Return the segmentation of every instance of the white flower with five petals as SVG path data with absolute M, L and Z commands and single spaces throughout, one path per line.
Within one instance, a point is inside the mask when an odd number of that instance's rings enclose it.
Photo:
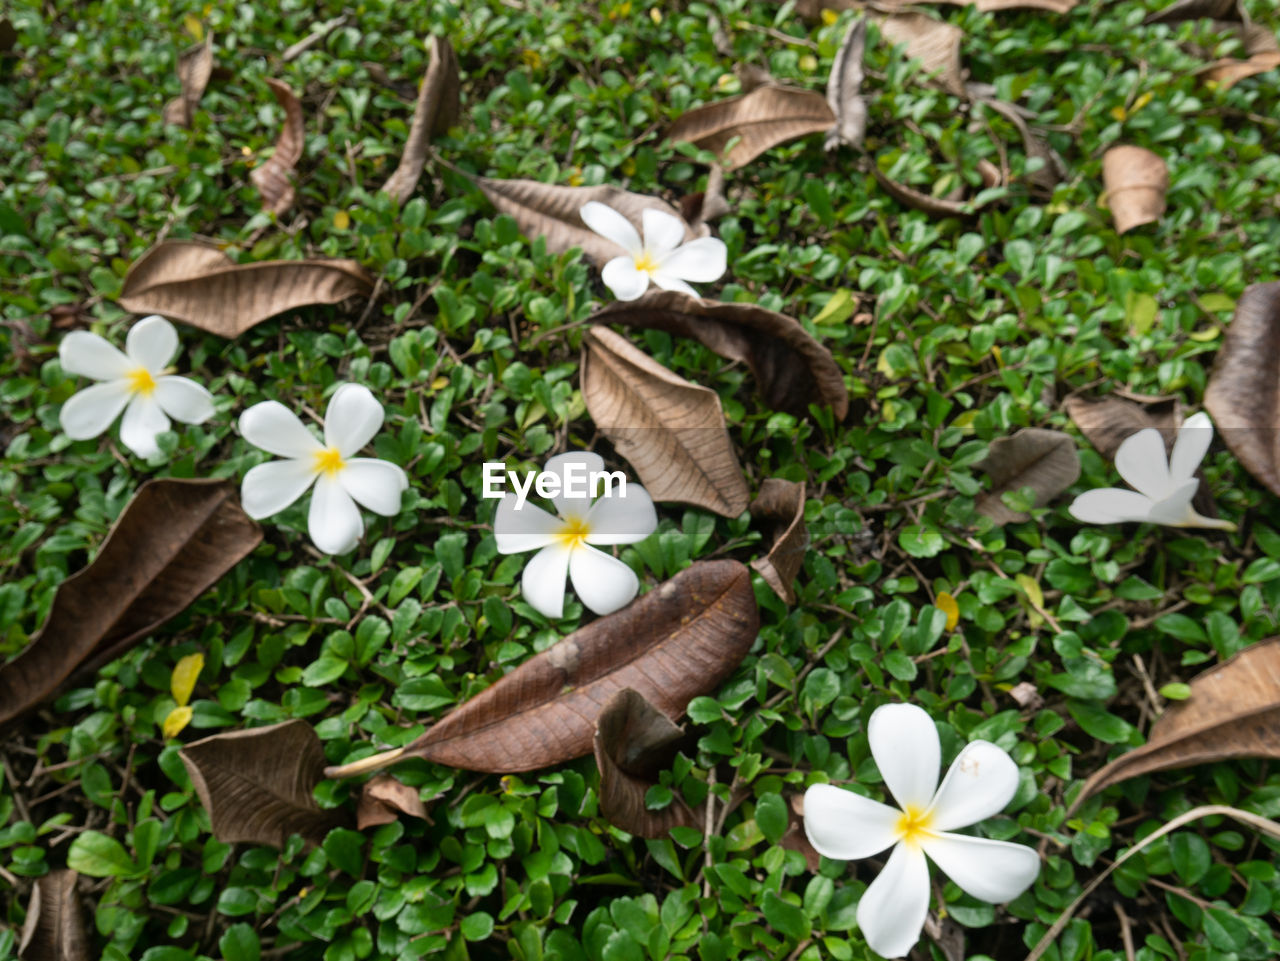
M 155 437 L 171 428 L 171 418 L 190 424 L 202 423 L 214 414 L 212 394 L 190 378 L 173 375 L 167 368 L 179 349 L 178 335 L 172 324 L 161 316 L 151 315 L 135 323 L 127 333 L 124 353 L 96 333 L 77 331 L 67 334 L 60 343 L 59 356 L 63 370 L 101 382 L 72 395 L 58 415 L 63 429 L 74 441 L 98 437 L 124 412 L 120 435 L 122 443 L 140 457 L 149 458 L 160 452 Z
M 921 708 L 903 703 L 878 707 L 869 720 L 868 735 L 872 755 L 890 792 L 898 804 L 897 808 L 831 785 L 812 785 L 804 795 L 804 827 L 810 843 L 824 856 L 840 860 L 866 859 L 892 847 L 886 866 L 862 895 L 855 915 L 869 947 L 886 958 L 903 957 L 919 939 L 931 897 L 928 858 L 967 894 L 990 903 L 1003 903 L 1019 896 L 1036 880 L 1041 862 L 1036 851 L 1023 845 L 953 833 L 954 829 L 973 825 L 1000 812 L 1015 795 L 1019 781 L 1018 767 L 1004 750 L 986 741 L 970 741 L 951 765 L 940 787 L 937 782 L 941 758 L 940 740 L 931 717 Z
M 548 618 L 559 618 L 563 612 L 567 576 L 584 605 L 601 616 L 621 609 L 637 595 L 639 583 L 635 572 L 622 561 L 589 545 L 624 545 L 641 541 L 656 529 L 657 519 L 652 499 L 640 484 L 628 483 L 609 489 L 593 503 L 590 490 L 582 497 L 565 483 L 565 470 L 571 463 L 583 466 L 578 478 L 604 471 L 604 459 L 592 452 L 571 452 L 550 457 L 542 473 L 558 475 L 560 493 L 552 498 L 558 517 L 525 500 L 518 508 L 516 494 L 505 493 L 495 515 L 494 530 L 498 551 L 505 554 L 539 551 L 526 565 L 522 577 L 522 594 L 532 607 Z
M 1114 460 L 1119 474 L 1135 489 L 1106 488 L 1089 491 L 1077 497 L 1068 510 L 1076 519 L 1086 523 L 1101 524 L 1128 522 L 1150 522 L 1169 526 L 1209 528 L 1234 531 L 1237 527 L 1231 521 L 1199 515 L 1191 503 L 1200 483 L 1195 474 L 1212 441 L 1213 425 L 1207 414 L 1200 412 L 1185 420 L 1179 428 L 1171 454 L 1167 456 L 1161 432 L 1153 428 L 1144 429 L 1125 439 L 1118 448 Z
M 408 488 L 408 478 L 402 468 L 385 460 L 353 456 L 371 441 L 383 424 L 384 410 L 367 387 L 349 383 L 340 385 L 331 397 L 324 419 L 323 443 L 290 410 L 276 400 L 259 403 L 244 411 L 239 420 L 240 433 L 253 445 L 285 459 L 256 465 L 243 478 L 240 502 L 248 516 L 259 519 L 286 509 L 315 484 L 309 508 L 308 531 L 318 549 L 334 556 L 353 550 L 364 532 L 363 522 L 357 503 L 380 515 L 393 516 L 400 511 L 402 492 Z
M 581 207 L 580 217 L 591 230 L 622 248 L 626 253 L 608 261 L 602 271 L 602 279 L 620 301 L 636 300 L 648 289 L 650 282 L 663 289 L 698 295 L 688 282 L 713 282 L 724 274 L 727 264 L 727 248 L 722 240 L 705 236 L 684 244 L 686 225 L 680 218 L 660 210 L 646 209 L 642 212 L 643 240 L 632 224 L 623 214 L 605 204 L 593 201 Z

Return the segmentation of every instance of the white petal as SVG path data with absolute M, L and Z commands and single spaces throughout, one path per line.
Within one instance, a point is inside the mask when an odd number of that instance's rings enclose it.
M 62 368 L 68 373 L 102 381 L 125 378 L 136 366 L 127 356 L 99 335 L 86 331 L 73 331 L 63 338 L 59 346 L 59 357 Z
M 356 504 L 335 478 L 323 473 L 317 477 L 309 509 L 308 528 L 313 542 L 323 552 L 332 555 L 344 554 L 354 549 L 363 533 L 363 522 Z
M 299 458 L 308 457 L 323 449 L 323 445 L 310 433 L 295 414 L 278 401 L 266 401 L 254 405 L 243 412 L 238 423 L 240 433 L 253 445 L 272 454 L 288 458 Z
M 73 440 L 82 440 L 97 437 L 107 429 L 121 413 L 130 396 L 130 387 L 127 381 L 113 380 L 96 384 L 76 393 L 64 403 L 59 415 L 61 425 L 66 434 Z
M 1121 476 L 1132 488 L 1157 501 L 1168 494 L 1172 485 L 1164 443 L 1161 433 L 1153 428 L 1147 428 L 1132 435 L 1121 444 L 1115 456 L 1115 464 Z
M 1018 766 L 1006 752 L 990 742 L 979 740 L 967 744 L 951 765 L 931 804 L 933 818 L 929 826 L 931 830 L 946 831 L 975 824 L 1002 811 L 1016 793 L 1019 781 Z
M 871 751 L 887 786 L 900 807 L 914 806 L 922 811 L 928 807 L 935 792 L 941 760 L 941 749 L 936 727 L 927 712 L 917 706 L 908 704 L 888 704 L 875 709 L 868 723 L 868 738 Z
M 1199 412 L 1183 422 L 1178 431 L 1169 462 L 1170 475 L 1175 483 L 1191 478 L 1203 460 L 1212 442 L 1214 434 L 1212 422 L 1206 413 Z
M 556 542 L 558 533 L 564 528 L 564 521 L 527 500 L 520 508 L 516 509 L 517 495 L 507 492 L 503 497 L 495 514 L 494 531 L 498 552 L 505 554 L 520 553 L 541 548 Z
M 690 282 L 711 282 L 717 280 L 725 273 L 727 266 L 727 248 L 724 242 L 716 238 L 708 237 L 701 237 L 681 246 L 661 261 L 659 265 L 662 272 Z
M 952 881 L 968 894 L 980 900 L 995 904 L 1005 903 L 1019 896 L 1035 881 L 1040 869 L 1040 858 L 1034 849 L 1019 844 L 946 833 L 925 838 L 922 843 L 925 852 Z
M 126 340 L 126 353 L 135 366 L 140 366 L 154 374 L 163 370 L 175 356 L 178 350 L 178 335 L 172 324 L 160 315 L 151 315 L 135 323 L 128 332 Z
M 550 457 L 544 466 L 543 472 L 559 477 L 559 493 L 551 498 L 560 516 L 566 519 L 586 519 L 592 500 L 590 475 L 604 471 L 604 462 L 602 456 L 590 451 L 572 451 Z M 572 469 L 573 474 L 571 484 L 566 475 Z M 536 487 L 531 491 L 530 496 L 536 493 Z
M 587 227 L 604 238 L 616 244 L 633 257 L 638 256 L 643 250 L 641 239 L 633 224 L 623 215 L 613 208 L 600 202 L 592 201 L 584 205 L 580 211 L 580 217 Z
M 838 860 L 854 860 L 872 856 L 890 847 L 898 837 L 897 825 L 903 813 L 879 802 L 831 785 L 819 784 L 809 787 L 804 796 L 804 830 L 811 844 L 821 855 Z
M 602 270 L 602 280 L 620 301 L 629 301 L 637 299 L 648 289 L 650 274 L 636 269 L 634 258 L 630 255 L 623 255 L 610 260 Z
M 362 385 L 347 383 L 337 388 L 330 401 L 324 419 L 325 444 L 338 450 L 345 459 L 351 457 L 371 441 L 383 424 L 384 418 L 383 408 L 368 388 Z
M 666 272 L 662 267 L 652 273 L 651 278 L 655 286 L 665 290 L 676 291 L 695 297 L 700 296 L 697 291 L 683 280 L 672 274 Z
M 931 893 L 927 862 L 923 851 L 915 845 L 897 844 L 885 867 L 863 894 L 856 912 L 858 924 L 868 945 L 884 958 L 904 957 L 919 939 L 927 913 Z
M 549 618 L 558 618 L 562 616 L 566 581 L 571 551 L 558 542 L 541 549 L 525 567 L 522 577 L 522 593 L 527 602 L 540 613 Z
M 1092 524 L 1107 524 L 1131 521 L 1138 522 L 1147 522 L 1155 503 L 1144 495 L 1129 490 L 1117 488 L 1102 488 L 1089 491 L 1078 496 L 1069 507 L 1069 513 L 1080 522 Z
M 655 209 L 645 208 L 642 213 L 643 239 L 645 250 L 656 260 L 660 260 L 680 246 L 684 239 L 686 230 L 685 223 L 679 218 L 667 212 Z
M 292 459 L 273 461 L 257 465 L 247 472 L 242 482 L 240 498 L 242 508 L 251 518 L 258 519 L 272 515 L 288 507 L 303 495 L 317 476 L 313 460 L 308 457 L 301 459 Z
M 391 516 L 398 514 L 401 508 L 401 495 L 408 487 L 408 477 L 400 467 L 387 461 L 371 458 L 356 458 L 347 461 L 344 467 L 337 474 L 338 481 L 357 503 L 380 515 Z
M 160 451 L 155 439 L 159 433 L 169 430 L 171 422 L 153 396 L 142 394 L 135 394 L 126 407 L 121 425 L 120 436 L 122 443 L 140 457 L 149 458 Z
M 1149 516 L 1150 522 L 1174 526 L 1195 526 L 1194 519 L 1199 516 L 1190 505 L 1199 486 L 1199 481 L 1194 477 L 1173 487 L 1168 495 L 1152 504 Z
M 596 614 L 605 615 L 621 609 L 631 602 L 638 592 L 639 584 L 637 576 L 628 565 L 608 554 L 585 545 L 579 545 L 570 552 L 569 574 L 576 594 L 585 606 Z
M 183 423 L 196 424 L 202 423 L 214 414 L 213 397 L 207 389 L 189 378 L 169 375 L 157 378 L 154 397 L 166 414 Z
M 627 483 L 624 494 L 619 493 L 620 488 L 615 487 L 593 504 L 587 514 L 587 524 L 589 532 L 586 538 L 587 543 L 601 545 L 630 544 L 643 540 L 657 528 L 656 510 L 651 497 L 639 483 Z

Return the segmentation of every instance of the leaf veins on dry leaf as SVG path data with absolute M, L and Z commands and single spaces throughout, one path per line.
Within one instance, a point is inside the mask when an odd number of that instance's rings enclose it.
M 1165 210 L 1165 197 L 1169 184 L 1167 165 L 1160 156 L 1144 148 L 1128 145 L 1109 148 L 1103 159 L 1103 179 L 1108 205 L 1114 218 L 1117 233 L 1122 234 L 1136 227 L 1159 220 Z
M 127 505 L 89 565 L 59 584 L 45 624 L 17 657 L 0 667 L 0 724 L 7 723 L 51 696 L 74 671 L 93 667 L 111 660 L 185 609 L 262 541 L 262 529 L 239 508 L 235 485 L 226 481 L 164 479 L 146 482 Z
M 867 120 L 867 105 L 861 93 L 861 85 L 864 78 L 863 61 L 866 37 L 866 16 L 852 22 L 834 59 L 828 79 L 826 94 L 827 103 L 836 120 L 834 126 L 828 130 L 824 143 L 825 149 L 831 150 L 842 144 L 858 147 L 863 146 Z
M 687 111 L 666 131 L 665 139 L 674 142 L 687 141 L 716 155 L 729 170 L 739 168 L 773 147 L 804 136 L 829 130 L 837 120 L 825 97 L 815 92 L 777 84 L 766 84 L 740 96 L 712 102 Z
M 188 48 L 178 56 L 177 71 L 181 87 L 181 94 L 165 105 L 162 118 L 167 123 L 189 128 L 211 76 L 213 65 L 213 35 L 207 33 L 203 41 Z
M 996 439 L 990 444 L 987 456 L 976 466 L 990 476 L 993 486 L 977 500 L 974 508 L 998 525 L 1028 520 L 1029 514 L 1007 508 L 1001 495 L 1030 487 L 1035 491 L 1035 506 L 1043 507 L 1077 480 L 1081 469 L 1075 441 L 1066 434 L 1042 428 L 1025 428 L 1010 437 Z
M 804 521 L 806 486 L 804 482 L 795 482 L 778 478 L 769 478 L 764 481 L 756 498 L 749 507 L 754 521 L 763 525 L 770 545 L 766 556 L 754 559 L 750 564 L 787 604 L 794 604 L 796 599 L 793 583 L 801 570 L 809 542 L 808 531 Z
M 737 517 L 747 505 L 750 493 L 728 433 L 720 398 L 715 392 L 679 377 L 606 326 L 589 327 L 584 337 L 581 370 L 582 395 L 592 420 L 634 469 L 654 501 L 673 501 L 692 504 L 729 517 Z
M 277 261 L 237 264 L 215 246 L 191 241 L 167 240 L 147 251 L 128 269 L 118 303 L 136 314 L 158 313 L 230 339 L 282 312 L 309 305 L 337 303 L 353 296 L 367 296 L 372 289 L 372 279 L 356 261 L 319 259 Z
M 25 921 L 18 944 L 18 957 L 23 961 L 89 961 L 90 955 L 83 913 L 76 890 L 79 875 L 73 870 L 64 869 L 52 871 L 34 882 Z
M 404 757 L 418 757 L 461 769 L 494 773 L 515 773 L 557 765 L 592 752 L 597 718 L 601 709 L 622 689 L 634 688 L 667 717 L 680 717 L 691 698 L 714 691 L 735 670 L 754 642 L 758 627 L 758 614 L 747 568 L 735 560 L 698 561 L 621 610 L 593 621 L 511 671 L 483 692 L 453 710 L 410 745 L 325 771 L 329 777 L 346 777 L 376 769 Z
M 460 110 L 460 83 L 458 62 L 451 44 L 442 37 L 432 36 L 428 42 L 429 64 L 421 84 L 414 115 L 405 148 L 399 165 L 381 189 L 403 205 L 413 194 L 427 158 L 431 136 L 443 134 L 458 121 Z
M 296 196 L 290 176 L 302 156 L 305 140 L 305 132 L 301 104 L 289 85 L 272 77 L 265 80 L 285 113 L 285 119 L 272 156 L 250 171 L 250 178 L 262 197 L 264 209 L 278 216 L 292 207 Z

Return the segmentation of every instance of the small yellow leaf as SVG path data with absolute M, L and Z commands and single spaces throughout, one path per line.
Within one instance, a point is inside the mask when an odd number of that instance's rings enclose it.
M 620 169 L 625 176 L 633 176 L 637 170 L 634 158 L 628 156 L 623 162 Z
M 195 40 L 198 43 L 203 41 L 204 37 L 204 28 L 203 24 L 199 18 L 193 14 L 189 13 L 184 18 L 183 22 L 186 30 Z
M 204 658 L 202 654 L 196 653 L 182 658 L 174 667 L 171 678 L 171 691 L 174 698 L 179 707 L 185 706 L 189 701 L 195 685 L 204 665 Z
M 809 53 L 800 57 L 798 64 L 801 70 L 805 72 L 814 72 L 818 67 L 818 59 Z
M 960 611 L 956 599 L 947 592 L 940 592 L 935 599 L 934 605 L 946 614 L 946 629 L 949 633 L 957 627 Z
M 191 707 L 183 705 L 174 708 L 165 719 L 162 726 L 163 733 L 166 738 L 174 738 L 189 724 L 193 713 Z
M 1109 112 L 1111 117 L 1118 122 L 1123 122 L 1126 118 L 1127 114 L 1125 108 L 1122 106 L 1115 106 Z
M 1187 335 L 1189 339 L 1198 342 L 1207 342 L 1216 339 L 1220 333 L 1220 329 L 1215 326 L 1202 330 L 1193 331 Z
M 344 210 L 335 213 L 333 219 L 333 224 L 334 228 L 341 231 L 345 231 L 349 228 L 351 221 L 350 215 Z
M 663 16 L 661 10 L 656 7 L 650 9 L 649 14 L 652 21 L 655 25 L 663 23 Z
M 997 345 L 993 345 L 991 349 L 992 356 L 994 358 L 999 369 L 1004 369 L 1005 365 L 1000 347 Z
M 821 10 L 821 20 L 824 25 L 830 26 L 836 23 L 839 18 L 839 14 L 836 10 L 825 8 Z

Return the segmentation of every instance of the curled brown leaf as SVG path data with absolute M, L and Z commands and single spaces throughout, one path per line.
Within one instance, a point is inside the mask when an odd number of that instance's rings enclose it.
M 213 36 L 208 32 L 202 42 L 189 47 L 178 56 L 177 71 L 181 87 L 181 94 L 166 104 L 162 116 L 166 123 L 189 127 L 211 77 L 213 66 Z
M 410 131 L 399 165 L 381 189 L 403 205 L 413 194 L 427 158 L 431 136 L 443 134 L 458 121 L 460 110 L 460 83 L 458 62 L 451 44 L 442 37 L 432 36 L 428 42 L 429 64 L 421 84 Z
M 402 814 L 432 823 L 426 804 L 422 801 L 420 789 L 406 784 L 392 776 L 383 774 L 375 776 L 363 785 L 357 808 L 357 828 L 360 830 L 393 822 Z
M 824 148 L 831 150 L 842 144 L 860 148 L 864 143 L 867 118 L 867 106 L 860 89 L 864 78 L 863 61 L 865 48 L 867 19 L 864 15 L 851 24 L 834 59 L 828 80 L 826 94 L 827 102 L 836 119 L 835 125 L 827 132 Z
M 763 525 L 770 544 L 767 554 L 752 561 L 751 565 L 774 591 L 788 604 L 794 604 L 796 599 L 793 584 L 801 569 L 809 542 L 808 531 L 804 521 L 806 486 L 804 482 L 794 482 L 778 478 L 767 478 L 749 509 L 753 520 Z
M 976 466 L 990 476 L 993 486 L 975 502 L 975 509 L 999 525 L 1028 520 L 1029 514 L 1012 510 L 1003 503 L 1002 494 L 1030 487 L 1035 491 L 1035 506 L 1043 507 L 1078 479 L 1081 469 L 1075 441 L 1067 434 L 1040 428 L 1025 428 L 1010 437 L 996 439 L 990 444 L 987 456 Z
M 1158 221 L 1165 211 L 1165 197 L 1169 184 L 1168 170 L 1163 158 L 1144 148 L 1128 145 L 1109 148 L 1103 159 L 1103 178 L 1108 204 L 1114 218 L 1117 233 L 1122 234 L 1136 227 Z
M 824 97 L 812 91 L 775 84 L 765 84 L 743 95 L 709 103 L 685 112 L 666 132 L 665 139 L 674 142 L 686 141 L 715 154 L 727 169 L 739 168 L 773 147 L 810 134 L 828 131 L 837 120 Z
M 52 871 L 34 882 L 25 921 L 18 944 L 18 957 L 23 961 L 89 961 L 90 954 L 83 913 L 76 891 L 78 875 L 74 870 L 64 869 Z
M 892 44 L 903 45 L 906 58 L 919 60 L 923 71 L 936 79 L 937 83 L 948 92 L 963 98 L 967 96 L 960 54 L 960 44 L 965 34 L 959 27 L 918 12 L 890 14 L 879 18 L 878 23 L 882 38 Z
M 305 131 L 301 103 L 289 85 L 273 78 L 267 78 L 267 83 L 285 113 L 285 119 L 272 156 L 250 172 L 250 178 L 262 197 L 264 208 L 278 217 L 293 206 L 296 195 L 290 176 L 302 156 L 305 140 Z

